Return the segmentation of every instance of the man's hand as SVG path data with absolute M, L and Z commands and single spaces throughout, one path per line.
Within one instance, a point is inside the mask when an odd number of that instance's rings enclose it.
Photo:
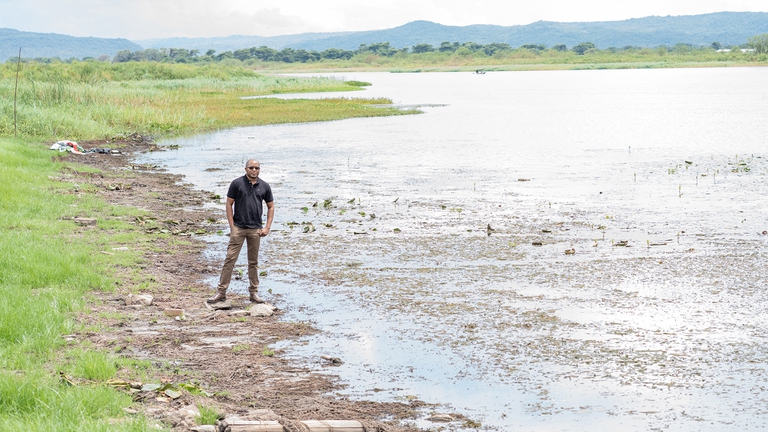
M 260 232 L 260 236 L 262 237 L 266 237 L 269 234 L 270 230 L 269 228 L 262 228 Z

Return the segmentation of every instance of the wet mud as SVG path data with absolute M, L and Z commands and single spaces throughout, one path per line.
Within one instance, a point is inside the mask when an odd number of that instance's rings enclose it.
M 209 192 L 191 189 L 179 176 L 164 172 L 156 166 L 136 163 L 134 157 L 141 152 L 159 150 L 153 144 L 141 140 L 107 143 L 121 150 L 119 155 L 96 154 L 60 156 L 72 163 L 55 180 L 77 184 L 72 193 L 97 195 L 108 203 L 141 208 L 148 214 L 130 221 L 155 238 L 148 244 L 120 245 L 104 253 L 116 254 L 139 247 L 143 259 L 138 268 L 114 267 L 119 282 L 113 293 L 95 293 L 88 311 L 77 316 L 87 330 L 66 337 L 70 343 L 89 343 L 125 357 L 151 361 L 160 383 L 201 389 L 205 394 L 182 392 L 178 398 L 160 397 L 154 392 L 137 393 L 131 412 L 142 412 L 175 430 L 188 430 L 188 426 L 174 421 L 174 413 L 184 406 L 198 404 L 217 408 L 220 412 L 252 420 L 300 420 L 323 419 L 359 420 L 375 430 L 413 430 L 407 424 L 425 404 L 418 400 L 389 403 L 354 401 L 332 395 L 344 385 L 331 375 L 317 373 L 326 363 L 318 354 L 311 365 L 300 365 L 282 355 L 281 351 L 271 349 L 277 341 L 293 341 L 317 331 L 308 323 L 282 321 L 280 311 L 271 317 L 252 317 L 245 312 L 250 305 L 246 296 L 234 292 L 227 296 L 232 306 L 231 310 L 213 310 L 203 303 L 212 291 L 204 279 L 218 274 L 221 257 L 206 257 L 207 243 L 204 239 L 221 231 L 225 222 L 222 208 L 208 205 L 218 199 Z M 127 300 L 133 294 L 152 294 L 153 305 L 145 306 Z M 129 382 L 141 380 L 129 370 L 120 370 L 117 379 Z M 83 226 L 80 235 L 98 235 L 98 227 Z M 106 143 L 82 143 L 91 148 Z M 100 168 L 97 173 L 79 166 Z

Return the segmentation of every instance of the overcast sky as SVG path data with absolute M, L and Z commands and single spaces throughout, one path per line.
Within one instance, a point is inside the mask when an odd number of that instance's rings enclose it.
M 768 12 L 768 0 L 387 0 L 79 0 L 0 0 L 0 27 L 27 31 L 136 40 L 171 37 L 205 37 L 239 35 L 270 36 L 311 32 L 357 31 L 391 28 L 417 20 L 427 20 L 446 25 L 464 26 L 473 24 L 522 25 L 541 20 L 562 22 L 619 20 L 649 16 L 688 15 L 725 11 Z

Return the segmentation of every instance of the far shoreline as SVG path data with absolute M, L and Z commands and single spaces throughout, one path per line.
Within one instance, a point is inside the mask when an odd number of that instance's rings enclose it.
M 310 64 L 303 64 L 299 67 L 295 67 L 295 64 L 277 68 L 269 67 L 252 67 L 256 72 L 268 74 L 321 73 L 350 73 L 373 72 L 408 73 L 462 72 L 514 72 L 537 71 L 588 70 L 658 69 L 720 68 L 747 67 L 768 67 L 768 63 L 764 62 L 732 61 L 723 61 L 713 62 L 677 62 L 673 63 L 661 62 L 628 62 L 606 63 L 599 62 L 593 63 L 564 63 L 548 64 L 544 63 L 528 64 L 489 64 L 467 65 L 429 65 L 409 67 L 379 66 L 360 66 L 340 67 L 336 66 L 320 67 Z

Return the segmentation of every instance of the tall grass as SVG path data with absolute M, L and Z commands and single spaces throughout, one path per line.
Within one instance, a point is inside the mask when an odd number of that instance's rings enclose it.
M 74 62 L 70 64 L 23 63 L 18 89 L 17 128 L 20 136 L 48 140 L 71 139 L 106 139 L 135 132 L 157 136 L 164 136 L 193 133 L 237 126 L 328 120 L 362 116 L 404 114 L 399 109 L 374 107 L 389 100 L 361 100 L 291 101 L 241 99 L 246 96 L 299 92 L 317 92 L 355 90 L 359 88 L 331 78 L 305 78 L 265 76 L 241 67 L 218 65 L 197 66 L 155 63 L 131 63 L 111 64 Z M 0 65 L 0 136 L 10 136 L 14 134 L 13 97 L 15 84 L 12 64 Z
M 0 139 L 0 430 L 50 431 L 103 430 L 137 431 L 149 429 L 144 419 L 126 420 L 122 408 L 131 404 L 130 397 L 105 386 L 95 385 L 72 386 L 58 379 L 58 370 L 78 378 L 99 381 L 113 378 L 117 371 L 115 360 L 102 353 L 73 349 L 62 355 L 65 344 L 63 336 L 79 329 L 71 314 L 83 309 L 88 293 L 94 290 L 109 290 L 113 285 L 105 255 L 98 253 L 110 239 L 110 233 L 101 232 L 98 236 L 83 236 L 78 231 L 83 230 L 66 217 L 111 211 L 103 202 L 69 193 L 68 185 L 49 180 L 50 176 L 58 175 L 62 165 L 52 160 L 50 151 L 23 142 Z
M 0 372 L 0 430 L 39 431 L 72 431 L 76 430 L 101 431 L 147 431 L 151 430 L 146 421 L 140 418 L 132 419 L 126 418 L 122 408 L 132 403 L 129 395 L 119 393 L 105 386 L 66 386 L 55 377 L 42 371 L 34 372 Z

